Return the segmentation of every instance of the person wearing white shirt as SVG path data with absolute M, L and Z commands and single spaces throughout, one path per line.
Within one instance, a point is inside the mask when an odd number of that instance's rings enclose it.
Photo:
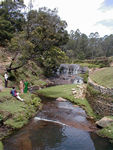
M 4 76 L 5 80 L 5 88 L 7 88 L 8 80 L 8 76 L 7 71 Z

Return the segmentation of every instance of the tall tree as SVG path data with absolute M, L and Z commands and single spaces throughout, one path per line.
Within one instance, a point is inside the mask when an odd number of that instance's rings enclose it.
M 45 68 L 48 68 L 48 70 L 51 74 L 54 67 L 54 71 L 55 69 L 61 60 L 65 60 L 64 54 L 66 54 L 59 48 L 67 42 L 68 38 L 68 34 L 66 30 L 65 31 L 66 25 L 67 25 L 65 21 L 62 21 L 58 15 L 56 10 L 52 10 L 45 8 L 41 8 L 38 12 L 34 10 L 31 10 L 28 14 L 27 21 L 29 21 L 29 28 L 25 27 L 26 30 L 20 34 L 19 39 L 15 37 L 11 40 L 11 43 L 10 48 L 15 51 L 17 51 L 19 50 L 21 55 L 20 56 L 24 57 L 25 60 L 31 59 L 35 61 L 41 65 Z M 29 48 L 30 46 L 31 48 L 31 49 Z M 45 56 L 48 55 L 47 57 Z M 26 54 L 26 58 L 25 56 Z
M 41 8 L 40 7 L 39 12 L 33 10 L 28 13 L 28 18 L 30 26 L 29 31 L 29 36 L 31 41 L 36 45 L 35 50 L 38 51 L 44 51 L 48 49 L 52 46 L 59 46 L 63 45 L 67 42 L 68 38 L 68 34 L 66 30 L 65 29 L 67 25 L 67 23 L 66 22 L 61 20 L 59 16 L 57 15 L 57 11 L 56 9 L 52 10 L 45 8 Z
M 98 45 L 99 33 L 97 32 L 94 33 L 90 33 L 89 38 L 89 44 L 92 55 L 91 53 L 92 56 L 91 56 L 93 60 L 96 55 L 96 52 Z
M 24 22 L 25 22 L 24 15 L 23 15 L 21 10 L 25 7 L 24 2 L 23 4 L 23 0 L 3 0 L 5 1 L 1 1 L 0 6 L 0 36 L 1 36 L 0 40 L 0 44 L 3 44 L 4 42 L 5 41 L 10 40 L 13 35 L 14 32 L 17 32 L 22 31 L 22 27 Z

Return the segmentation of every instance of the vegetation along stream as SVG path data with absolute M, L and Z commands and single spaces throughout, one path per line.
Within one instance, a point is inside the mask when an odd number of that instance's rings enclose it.
M 55 100 L 50 100 L 44 99 L 43 102 L 43 106 L 41 111 L 33 118 L 29 124 L 20 130 L 10 137 L 4 140 L 4 150 L 113 150 L 113 146 L 109 143 L 107 139 L 99 137 L 94 133 L 96 129 L 95 125 L 90 121 L 86 119 L 86 114 L 84 110 L 78 106 L 74 105 L 71 103 L 67 101 L 63 102 Z

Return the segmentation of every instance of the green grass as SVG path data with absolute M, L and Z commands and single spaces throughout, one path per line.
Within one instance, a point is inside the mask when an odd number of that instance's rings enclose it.
M 113 139 L 113 122 L 112 124 L 98 131 L 97 134 L 104 137 L 109 137 L 107 138 Z
M 100 68 L 100 65 L 88 63 L 77 63 L 81 65 L 80 66 L 84 67 L 93 68 Z
M 72 93 L 72 88 L 78 89 L 75 84 L 70 84 L 72 85 L 63 85 L 51 87 L 39 90 L 38 92 L 37 90 L 38 93 L 44 96 L 52 98 L 56 98 L 61 97 L 67 99 L 76 104 L 83 107 L 86 111 L 88 115 L 95 118 L 95 115 L 92 110 L 87 100 L 85 99 L 75 99 Z
M 106 68 L 105 68 L 101 70 L 95 72 L 91 75 L 90 76 L 92 80 L 98 84 L 108 88 L 113 88 L 113 67 L 108 67 Z
M 10 91 L 11 89 L 9 88 L 4 89 L 1 93 L 0 91 L 0 99 L 4 100 L 0 103 L 0 108 L 1 114 L 0 114 L 4 119 L 5 117 L 5 115 L 10 114 L 10 117 L 5 120 L 4 124 L 10 127 L 15 129 L 16 128 L 20 128 L 25 124 L 28 122 L 29 118 L 31 118 L 36 112 L 36 111 L 40 104 L 40 98 L 34 95 L 29 93 L 20 95 L 24 100 L 24 102 L 22 102 L 18 100 L 14 97 L 11 96 Z
M 3 145 L 1 141 L 0 142 L 0 150 L 3 150 Z
M 3 98 L 4 100 L 7 99 L 11 99 L 12 97 L 10 93 L 11 89 L 12 88 L 6 88 L 0 92 L 0 102 Z
M 97 131 L 97 133 L 99 136 L 106 137 L 112 140 L 110 140 L 113 144 L 113 123 L 112 123 L 106 127 L 104 127 L 104 128 Z M 109 118 L 113 119 L 113 116 L 106 116 Z

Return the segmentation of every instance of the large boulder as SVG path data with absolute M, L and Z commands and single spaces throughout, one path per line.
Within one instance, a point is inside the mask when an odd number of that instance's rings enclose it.
M 110 125 L 112 122 L 113 124 L 113 119 L 108 117 L 103 117 L 102 119 L 96 122 L 96 126 L 97 125 L 101 127 L 106 127 Z

